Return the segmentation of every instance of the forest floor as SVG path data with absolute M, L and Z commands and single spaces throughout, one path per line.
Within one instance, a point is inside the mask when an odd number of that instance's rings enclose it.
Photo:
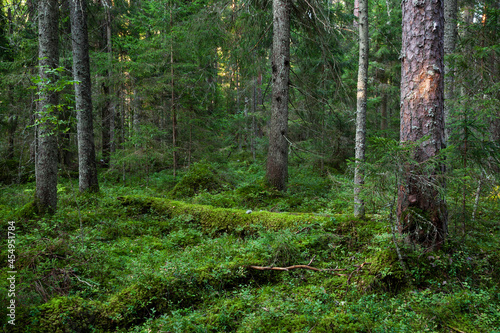
M 263 165 L 240 163 L 223 166 L 200 163 L 175 179 L 166 171 L 150 174 L 123 184 L 117 174 L 101 171 L 101 190 L 99 194 L 78 195 L 77 181 L 60 178 L 58 212 L 50 217 L 37 217 L 29 204 L 33 197 L 35 183 L 5 186 L 0 190 L 0 216 L 2 220 L 0 297 L 10 304 L 13 276 L 16 302 L 14 327 L 6 305 L 0 311 L 3 332 L 500 332 L 500 209 L 496 197 L 484 195 L 475 214 L 475 220 L 462 218 L 457 200 L 450 196 L 450 220 L 448 241 L 442 249 L 434 253 L 406 244 L 394 232 L 394 197 L 379 183 L 373 184 L 366 200 L 368 215 L 364 221 L 352 217 L 352 177 L 341 175 L 319 175 L 310 168 L 291 167 L 288 192 L 284 194 L 268 189 L 263 182 Z M 467 198 L 473 206 L 475 197 Z

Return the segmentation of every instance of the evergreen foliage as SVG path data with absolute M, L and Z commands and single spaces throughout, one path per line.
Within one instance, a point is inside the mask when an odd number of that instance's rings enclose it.
M 286 193 L 269 187 L 265 178 L 271 103 L 272 2 L 268 0 L 234 1 L 123 0 L 87 2 L 94 127 L 100 192 L 79 194 L 76 125 L 69 12 L 66 1 L 60 2 L 58 24 L 60 51 L 57 79 L 43 83 L 37 78 L 38 14 L 34 1 L 2 1 L 0 8 L 0 262 L 9 262 L 9 229 L 15 224 L 16 326 L 9 325 L 6 307 L 0 308 L 0 326 L 7 332 L 350 332 L 496 332 L 500 326 L 500 205 L 499 9 L 497 1 L 460 1 L 456 50 L 446 56 L 454 77 L 454 96 L 449 102 L 448 145 L 434 158 L 420 164 L 412 157 L 416 144 L 400 146 L 401 8 L 399 0 L 369 1 L 370 62 L 368 69 L 367 137 L 364 190 L 360 196 L 365 203 L 366 220 L 352 217 L 356 94 L 358 49 L 354 1 L 291 1 L 291 60 L 288 133 L 288 181 Z M 414 242 L 424 230 L 414 227 L 413 238 L 400 234 L 396 220 L 396 197 L 409 166 L 429 171 L 444 160 L 446 173 L 426 185 L 447 180 L 443 192 L 448 212 L 448 227 L 444 247 L 431 253 L 425 244 Z M 38 153 L 36 84 L 61 93 L 56 112 L 43 115 L 55 125 L 58 164 L 57 211 L 51 216 L 44 215 L 35 204 L 35 163 Z M 8 266 L 0 267 L 0 299 L 8 301 Z M 413 210 L 425 227 L 429 218 L 424 211 Z

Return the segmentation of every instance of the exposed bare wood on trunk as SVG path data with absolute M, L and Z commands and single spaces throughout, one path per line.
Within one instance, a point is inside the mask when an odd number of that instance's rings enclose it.
M 281 191 L 285 191 L 288 174 L 288 143 L 286 137 L 288 130 L 288 104 L 290 60 L 290 5 L 289 0 L 273 0 L 273 41 L 272 64 L 272 103 L 269 138 L 269 148 L 268 152 L 266 177 L 270 185 Z
M 38 137 L 38 145 L 36 155 L 36 203 L 38 210 L 42 213 L 47 212 L 51 213 L 55 211 L 57 207 L 57 169 L 58 155 L 56 126 L 50 119 L 43 122 L 43 118 L 49 114 L 53 117 L 59 101 L 58 93 L 54 91 L 48 91 L 42 86 L 40 92 L 40 98 L 38 104 L 38 112 L 37 116 L 40 122 L 37 127 Z M 57 79 L 56 75 L 50 72 L 58 67 L 59 54 L 58 39 L 58 0 L 39 0 L 39 15 L 38 19 L 39 29 L 39 74 L 42 82 L 55 82 Z
M 432 166 L 428 162 L 436 157 L 445 144 L 444 131 L 444 66 L 443 62 L 444 54 L 443 40 L 444 28 L 444 12 L 442 0 L 405 0 L 403 4 L 403 30 L 400 139 L 402 143 L 419 143 L 415 150 L 414 157 L 416 163 L 411 163 L 406 166 L 404 184 L 399 188 L 397 212 L 400 232 L 408 235 L 409 240 L 421 243 L 432 248 L 438 248 L 443 244 L 447 229 L 447 218 L 445 202 L 440 195 L 440 191 L 443 187 L 443 181 L 440 175 L 444 173 L 444 164 L 438 161 Z
M 75 95 L 77 115 L 77 131 L 78 145 L 79 167 L 79 190 L 95 192 L 99 191 L 95 153 L 92 107 L 91 90 L 89 49 L 86 16 L 86 4 L 84 0 L 70 0 L 73 59 L 73 73 L 74 79 L 79 82 L 75 86 Z
M 357 99 L 355 151 L 355 156 L 356 160 L 355 164 L 354 187 L 354 215 L 358 218 L 364 218 L 365 212 L 364 202 L 361 197 L 362 188 L 364 183 L 364 176 L 363 165 L 365 161 L 366 125 L 367 90 L 368 70 L 368 50 L 369 46 L 368 35 L 368 15 L 367 0 L 359 0 L 359 21 L 358 25 L 359 29 L 359 57 L 358 72 L 357 95 Z

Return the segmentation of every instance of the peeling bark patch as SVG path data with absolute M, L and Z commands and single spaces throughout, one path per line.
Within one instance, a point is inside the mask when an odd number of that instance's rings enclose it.
M 425 3 L 425 0 L 413 0 L 413 2 L 412 2 L 415 7 L 423 7 Z
M 277 67 L 274 63 L 272 66 L 272 72 L 275 73 L 277 72 Z
M 428 99 L 425 97 L 429 96 L 429 93 L 434 93 L 437 88 L 437 86 L 435 82 L 434 81 L 434 73 L 433 71 L 429 71 L 423 70 L 419 76 L 419 83 L 417 89 L 419 97 L 423 99 L 423 100 Z

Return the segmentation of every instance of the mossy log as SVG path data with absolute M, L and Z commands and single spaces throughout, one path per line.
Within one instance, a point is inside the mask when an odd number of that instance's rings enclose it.
M 196 223 L 200 224 L 206 232 L 231 232 L 252 233 L 261 228 L 265 228 L 268 230 L 295 229 L 299 230 L 308 224 L 317 223 L 323 224 L 331 221 L 332 216 L 324 216 L 302 213 L 278 213 L 263 211 L 249 213 L 245 210 L 222 208 L 217 208 L 212 206 L 191 204 L 183 202 L 160 198 L 140 196 L 124 196 L 118 198 L 124 205 L 131 206 L 144 213 L 152 210 L 169 218 L 190 215 Z

